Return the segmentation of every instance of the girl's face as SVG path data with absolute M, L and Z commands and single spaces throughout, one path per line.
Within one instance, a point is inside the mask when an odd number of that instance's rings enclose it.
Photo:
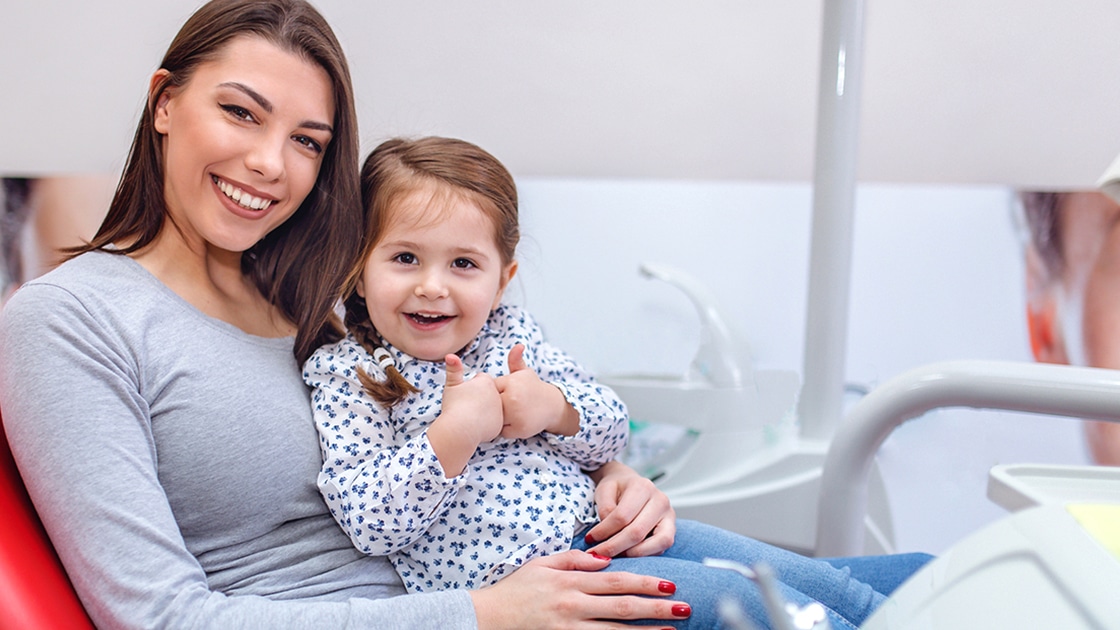
M 504 263 L 495 241 L 495 228 L 490 218 L 465 195 L 424 188 L 405 195 L 391 209 L 388 224 L 366 261 L 356 292 L 365 299 L 372 323 L 379 333 L 396 348 L 416 358 L 441 362 L 447 354 L 459 352 L 477 336 L 516 271 L 516 262 Z
M 217 59 L 200 64 L 185 85 L 165 90 L 156 104 L 154 124 L 162 139 L 165 198 L 169 215 L 188 246 L 195 251 L 243 252 L 291 216 L 299 207 L 316 182 L 325 149 L 331 139 L 334 105 L 331 80 L 323 68 L 258 37 L 246 36 L 230 41 Z M 153 79 L 153 86 L 166 74 L 162 69 Z

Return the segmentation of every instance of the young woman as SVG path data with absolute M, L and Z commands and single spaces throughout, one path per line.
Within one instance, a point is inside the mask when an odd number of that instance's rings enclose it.
M 59 268 L 19 289 L 0 313 L 0 404 L 9 441 L 32 499 L 88 613 L 98 627 L 549 628 L 604 627 L 603 619 L 673 619 L 680 616 L 654 577 L 596 573 L 610 562 L 576 551 L 533 562 L 491 589 L 407 595 L 387 560 L 358 553 L 334 523 L 314 484 L 322 459 L 299 363 L 336 331 L 331 315 L 360 236 L 356 125 L 349 72 L 338 42 L 320 15 L 302 0 L 216 0 L 201 7 L 183 26 L 151 80 L 146 104 L 112 208 L 92 242 Z M 611 463 L 599 471 L 598 501 L 611 515 L 604 531 L 611 554 L 623 553 L 654 531 L 655 546 L 672 539 L 673 515 L 663 496 L 621 464 Z

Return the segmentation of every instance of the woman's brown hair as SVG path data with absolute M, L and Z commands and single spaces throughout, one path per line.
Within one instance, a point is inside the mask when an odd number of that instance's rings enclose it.
M 505 264 L 512 263 L 520 236 L 517 191 L 512 175 L 494 156 L 472 143 L 452 138 L 428 137 L 414 140 L 397 138 L 383 142 L 367 158 L 361 171 L 361 192 L 364 221 L 362 253 L 350 274 L 345 304 L 347 329 L 367 351 L 374 353 L 382 344 L 370 320 L 364 299 L 357 294 L 356 288 L 366 260 L 392 220 L 392 210 L 397 201 L 416 190 L 430 190 L 435 198 L 441 195 L 463 195 L 486 214 L 493 224 L 495 242 Z M 358 376 L 364 387 L 377 401 L 390 408 L 417 390 L 403 378 L 394 365 L 385 368 L 388 379 L 379 382 L 359 367 Z
M 304 0 L 211 0 L 190 17 L 173 40 L 160 66 L 169 73 L 163 83 L 153 87 L 137 128 L 122 177 L 103 223 L 90 243 L 68 251 L 71 256 L 96 249 L 123 254 L 138 252 L 153 242 L 167 222 L 160 134 L 154 128 L 154 108 L 164 90 L 185 85 L 199 65 L 218 57 L 234 37 L 258 36 L 282 49 L 301 56 L 323 68 L 331 80 L 335 110 L 332 140 L 326 147 L 315 186 L 292 216 L 244 253 L 241 259 L 242 272 L 251 279 L 264 297 L 299 327 L 293 352 L 301 362 L 320 345 L 341 335 L 333 310 L 359 243 L 358 137 L 352 85 L 348 65 L 340 45 L 325 19 Z

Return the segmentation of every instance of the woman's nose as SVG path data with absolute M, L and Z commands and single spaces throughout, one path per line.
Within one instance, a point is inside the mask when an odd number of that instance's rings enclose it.
M 275 181 L 281 178 L 284 171 L 284 150 L 286 139 L 275 138 L 269 135 L 262 134 L 251 148 L 246 156 L 245 161 L 247 168 L 259 174 L 267 181 Z

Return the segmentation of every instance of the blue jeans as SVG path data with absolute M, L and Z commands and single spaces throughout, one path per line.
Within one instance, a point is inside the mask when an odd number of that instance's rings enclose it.
M 762 562 L 773 570 L 783 597 L 800 607 L 815 601 L 823 604 L 834 630 L 858 627 L 884 600 L 894 589 L 932 557 L 925 554 L 905 554 L 822 560 L 811 558 L 695 521 L 679 520 L 674 545 L 662 555 L 636 558 L 614 558 L 606 571 L 623 571 L 653 576 L 676 583 L 677 591 L 671 598 L 689 603 L 693 612 L 690 618 L 665 624 L 680 629 L 724 629 L 718 614 L 719 602 L 725 598 L 733 598 L 753 622 L 761 628 L 772 628 L 760 592 L 753 581 L 733 571 L 703 566 L 703 558 L 727 559 L 749 566 Z M 578 536 L 573 543 L 573 548 L 586 550 L 589 546 Z

